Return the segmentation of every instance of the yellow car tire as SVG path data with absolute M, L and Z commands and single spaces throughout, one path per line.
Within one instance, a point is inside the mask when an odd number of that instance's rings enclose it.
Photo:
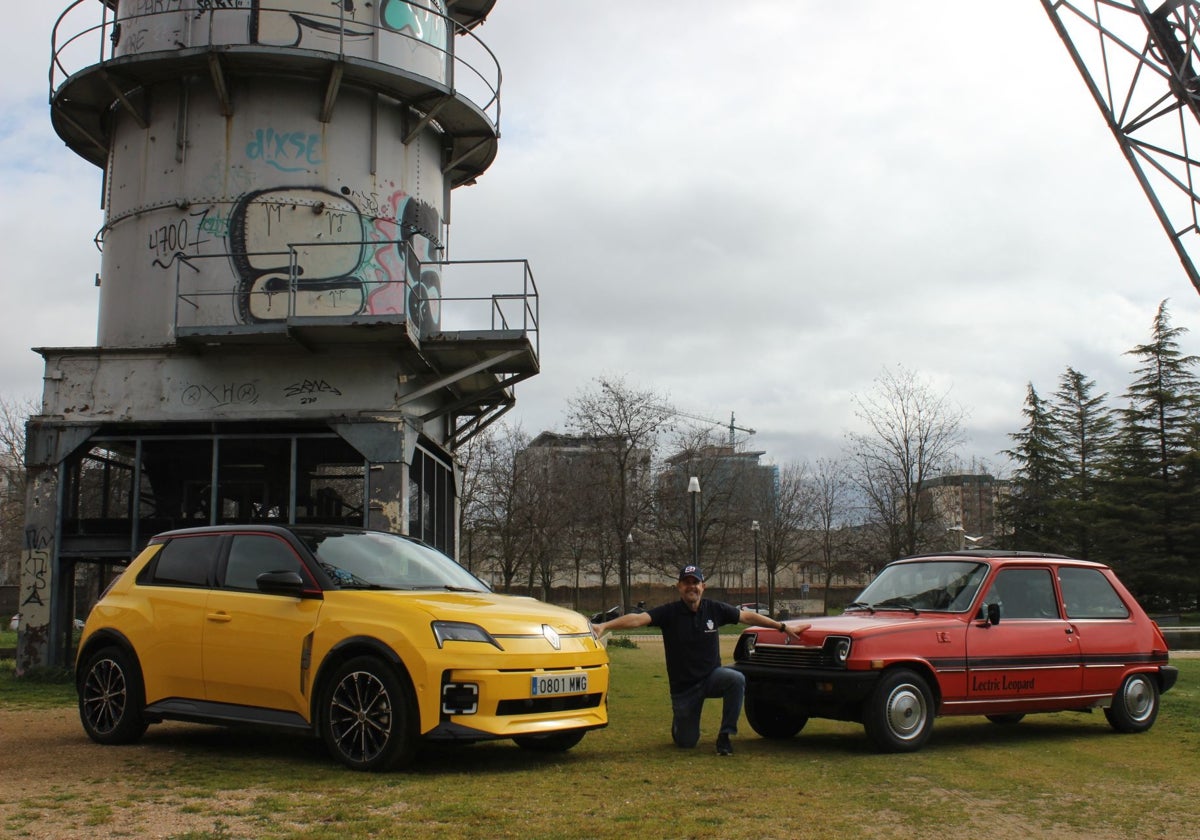
M 382 771 L 405 763 L 412 757 L 417 741 L 417 709 L 407 677 L 378 657 L 366 655 L 353 658 L 340 665 L 329 680 L 318 710 L 318 719 L 322 736 L 331 755 L 349 768 L 364 771 Z
M 82 724 L 89 737 L 98 743 L 111 745 L 133 743 L 141 737 L 148 726 L 143 714 L 145 704 L 142 678 L 135 659 L 119 646 L 108 646 L 95 651 L 86 661 L 79 684 L 79 711 Z

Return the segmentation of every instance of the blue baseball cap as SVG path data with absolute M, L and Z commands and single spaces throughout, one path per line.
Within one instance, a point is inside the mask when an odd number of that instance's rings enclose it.
M 700 582 L 704 582 L 704 575 L 700 567 L 696 565 L 689 564 L 682 567 L 679 573 L 678 580 L 682 580 L 688 577 L 694 577 Z

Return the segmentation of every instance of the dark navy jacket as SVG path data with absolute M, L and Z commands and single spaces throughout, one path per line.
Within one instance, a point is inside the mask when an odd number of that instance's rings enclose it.
M 648 611 L 652 626 L 662 628 L 666 662 L 671 694 L 676 694 L 695 686 L 721 665 L 718 628 L 723 625 L 739 623 L 740 609 L 726 603 L 703 599 L 694 614 L 682 600 L 655 607 Z

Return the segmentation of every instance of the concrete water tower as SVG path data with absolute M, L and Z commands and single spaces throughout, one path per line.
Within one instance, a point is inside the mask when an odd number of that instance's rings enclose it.
M 53 126 L 71 150 L 103 169 L 97 347 L 46 349 L 42 412 L 28 423 L 26 540 L 22 572 L 18 668 L 68 664 L 71 620 L 83 614 L 105 580 L 160 530 L 189 525 L 267 520 L 365 525 L 414 534 L 452 554 L 456 553 L 456 447 L 513 406 L 515 383 L 538 372 L 537 291 L 526 261 L 455 261 L 447 251 L 451 192 L 481 176 L 496 156 L 499 133 L 500 65 L 474 33 L 496 0 L 79 0 L 62 13 L 53 32 L 50 103 Z

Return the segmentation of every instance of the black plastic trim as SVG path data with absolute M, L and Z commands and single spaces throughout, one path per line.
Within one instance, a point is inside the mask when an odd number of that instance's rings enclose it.
M 169 698 L 147 705 L 145 715 L 154 718 L 224 725 L 237 724 L 262 725 L 282 728 L 312 731 L 311 725 L 300 714 L 270 709 L 180 698 Z

